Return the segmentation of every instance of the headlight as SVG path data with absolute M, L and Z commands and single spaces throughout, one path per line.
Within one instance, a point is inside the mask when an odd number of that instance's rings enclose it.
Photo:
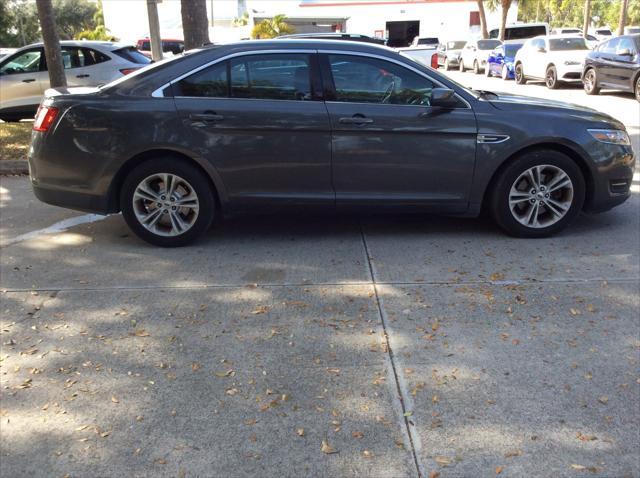
M 619 130 L 597 129 L 588 129 L 588 132 L 598 141 L 605 143 L 615 144 L 622 145 L 630 145 L 630 139 L 628 135 L 625 131 Z
M 582 63 L 578 61 L 565 61 L 564 64 L 565 65 L 569 66 L 574 65 L 579 65 Z

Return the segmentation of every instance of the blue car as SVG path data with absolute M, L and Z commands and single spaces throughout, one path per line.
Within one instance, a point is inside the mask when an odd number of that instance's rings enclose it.
M 522 46 L 522 43 L 505 43 L 495 48 L 490 54 L 487 61 L 487 66 L 485 69 L 486 76 L 500 76 L 504 80 L 515 79 L 515 74 L 514 61 L 516 53 Z

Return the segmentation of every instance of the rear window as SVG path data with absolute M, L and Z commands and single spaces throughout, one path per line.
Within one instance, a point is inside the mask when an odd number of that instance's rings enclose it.
M 112 52 L 122 58 L 134 63 L 139 64 L 148 64 L 152 61 L 141 53 L 134 47 L 130 46 L 119 49 Z
M 418 45 L 429 45 L 438 44 L 439 42 L 438 38 L 419 38 L 418 43 Z
M 509 57 L 514 57 L 517 52 L 522 46 L 521 44 L 512 44 L 508 45 L 505 45 L 505 55 Z
M 478 43 L 478 49 L 481 50 L 492 50 L 501 44 L 502 43 L 498 40 L 479 40 Z
M 450 50 L 457 50 L 461 49 L 465 46 L 466 42 L 464 41 L 450 41 L 448 42 L 447 43 L 447 48 Z
M 537 25 L 535 26 L 519 26 L 507 27 L 505 31 L 505 40 L 518 40 L 532 38 L 538 36 L 547 34 L 547 28 L 543 25 Z M 499 29 L 495 29 L 490 31 L 490 38 L 498 38 L 499 34 Z
M 583 38 L 557 38 L 549 40 L 549 47 L 551 51 L 559 51 L 582 50 L 587 50 L 588 48 Z

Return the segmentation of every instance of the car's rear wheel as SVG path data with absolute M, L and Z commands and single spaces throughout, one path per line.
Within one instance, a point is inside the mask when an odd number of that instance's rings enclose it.
M 527 80 L 524 74 L 524 72 L 523 67 L 521 63 L 518 63 L 515 68 L 515 80 L 517 84 L 522 85 L 526 84 Z
M 492 76 L 489 64 L 488 62 L 485 67 L 485 68 L 484 72 L 486 77 L 490 77 Z
M 473 65 L 473 70 L 474 74 L 480 74 L 480 69 L 479 64 L 477 60 L 474 60 Z
M 214 217 L 215 207 L 214 193 L 208 179 L 197 167 L 181 160 L 169 157 L 164 157 L 144 162 L 129 173 L 122 186 L 120 201 L 123 217 L 133 232 L 142 239 L 157 246 L 168 247 L 183 246 L 193 241 L 209 228 Z
M 557 76 L 557 71 L 555 66 L 549 66 L 546 71 L 545 78 L 545 83 L 548 89 L 557 89 L 559 86 L 559 82 Z
M 635 94 L 636 100 L 640 102 L 640 76 L 636 79 L 635 86 Z
M 445 58 L 444 63 L 444 67 L 445 71 L 449 71 L 451 68 L 448 58 Z
M 501 71 L 501 78 L 505 81 L 507 81 L 509 78 L 509 74 L 508 69 L 506 65 L 503 65 Z
M 462 57 L 459 61 L 459 70 L 460 72 L 464 72 L 465 70 L 464 61 L 463 63 Z
M 596 95 L 600 93 L 600 89 L 597 85 L 597 75 L 595 69 L 590 69 L 584 74 L 583 81 L 583 86 L 586 94 L 591 95 Z
M 490 187 L 490 211 L 497 224 L 510 235 L 529 238 L 546 237 L 563 229 L 578 215 L 583 206 L 585 194 L 585 183 L 580 168 L 572 159 L 561 153 L 551 150 L 540 150 L 523 154 L 508 165 Z

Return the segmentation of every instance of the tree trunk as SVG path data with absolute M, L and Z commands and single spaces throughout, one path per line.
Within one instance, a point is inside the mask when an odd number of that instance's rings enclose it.
M 184 44 L 185 50 L 201 47 L 209 43 L 207 10 L 206 5 L 206 0 L 181 0 L 181 12 L 184 37 Z
M 478 9 L 479 13 L 481 30 L 481 35 L 483 39 L 487 39 L 489 37 L 487 29 L 486 17 L 485 12 L 483 0 L 476 0 L 477 2 Z
M 500 41 L 505 41 L 505 33 L 507 17 L 510 6 L 512 0 L 501 0 L 501 21 L 499 33 L 499 37 Z
M 163 55 L 158 13 L 157 8 L 157 0 L 147 0 L 147 8 L 149 27 L 151 52 L 153 61 L 158 61 L 163 59 Z
M 622 0 L 621 9 L 617 34 L 619 35 L 623 35 L 624 33 L 624 29 L 626 25 L 626 21 L 628 6 L 628 0 Z
M 50 87 L 66 87 L 67 85 L 62 58 L 59 37 L 57 32 L 55 19 L 51 0 L 36 0 L 37 9 L 43 38 L 45 55 L 50 82 Z
M 583 32 L 583 36 L 585 39 L 587 38 L 590 21 L 591 0 L 585 0 L 584 13 Z

